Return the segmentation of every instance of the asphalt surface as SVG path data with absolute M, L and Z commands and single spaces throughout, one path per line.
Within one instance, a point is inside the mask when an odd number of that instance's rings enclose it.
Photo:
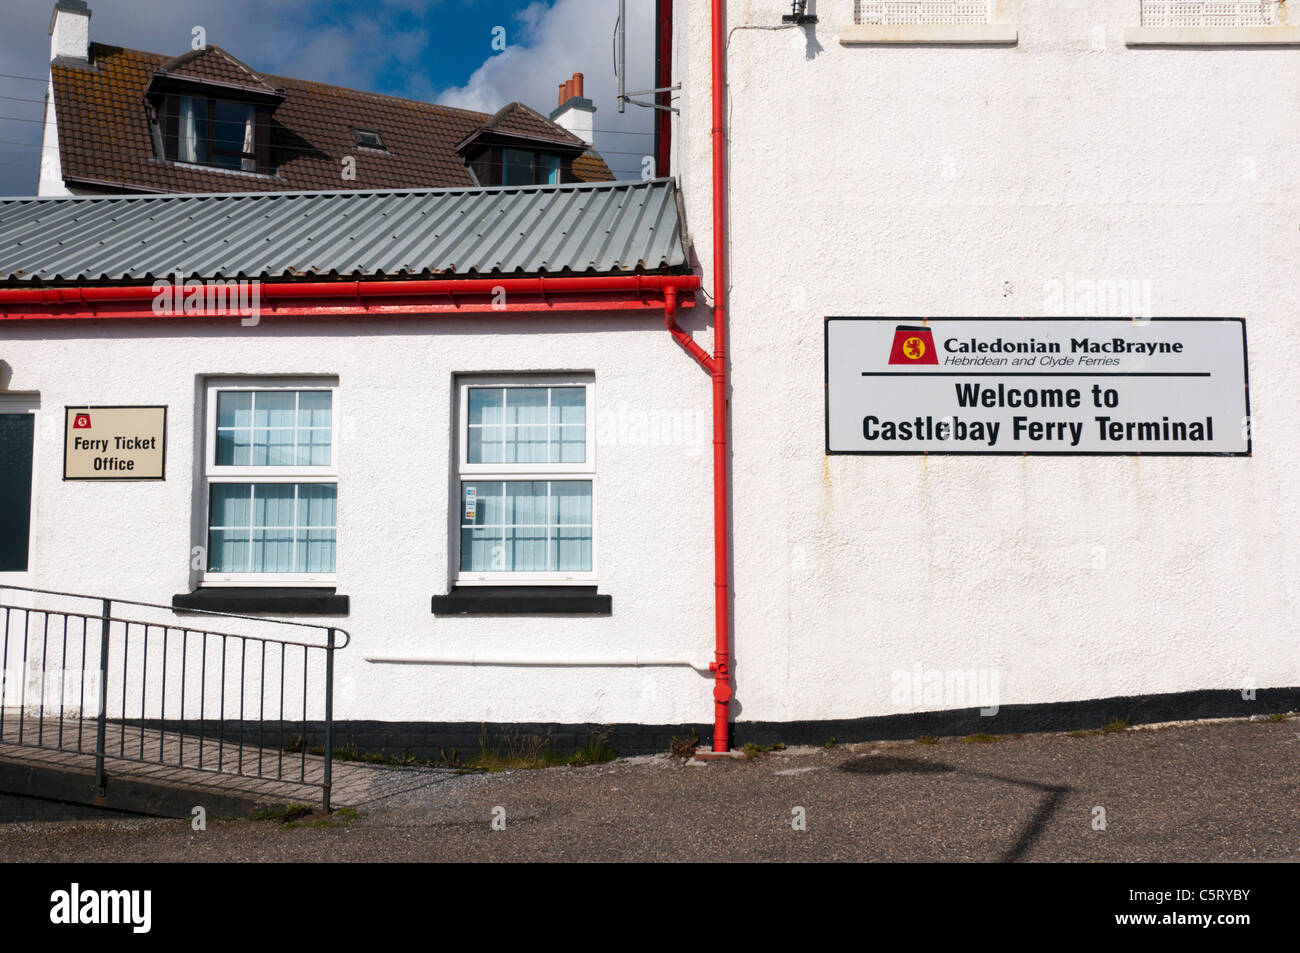
M 185 820 L 143 820 L 0 824 L 0 859 L 7 861 L 611 861 L 1259 861 L 1300 859 L 1300 717 L 1283 722 L 1214 722 L 1088 735 L 1032 735 L 981 743 L 945 738 L 934 744 L 896 742 L 776 751 L 745 760 L 697 764 L 659 755 L 592 766 L 469 776 L 428 769 L 378 769 L 373 790 L 354 821 L 331 827 L 287 827 L 275 821 L 209 821 L 207 831 L 195 832 Z M 491 826 L 504 813 L 504 830 Z

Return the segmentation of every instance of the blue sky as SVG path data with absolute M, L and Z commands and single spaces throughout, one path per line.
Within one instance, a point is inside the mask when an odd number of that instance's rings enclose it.
M 596 104 L 597 147 L 620 176 L 640 176 L 640 156 L 651 151 L 651 111 L 631 107 L 620 117 L 615 100 L 611 39 L 617 15 L 616 0 L 199 0 L 90 0 L 92 41 L 176 55 L 189 50 L 192 27 L 204 26 L 208 42 L 223 47 L 256 70 L 490 112 L 515 99 L 544 112 L 554 108 L 558 84 L 575 70 L 586 73 L 586 93 Z M 5 28 L 0 34 L 0 82 L 0 158 L 0 195 L 31 194 L 35 191 L 45 79 L 48 73 L 48 25 L 55 0 L 6 0 Z M 629 82 L 634 89 L 652 86 L 653 0 L 629 0 Z M 493 38 L 503 31 L 506 49 L 493 49 Z

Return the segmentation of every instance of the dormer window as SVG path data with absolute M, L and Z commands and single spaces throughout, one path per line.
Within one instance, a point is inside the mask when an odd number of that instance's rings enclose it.
M 217 46 L 209 46 L 189 52 L 164 64 L 154 73 L 144 94 L 150 110 L 155 158 L 163 161 L 222 170 L 271 175 L 275 170 L 271 154 L 271 126 L 273 113 L 285 97 L 281 91 Z
M 367 148 L 383 151 L 387 151 L 381 135 L 378 131 L 358 128 L 354 127 L 353 130 L 357 145 Z

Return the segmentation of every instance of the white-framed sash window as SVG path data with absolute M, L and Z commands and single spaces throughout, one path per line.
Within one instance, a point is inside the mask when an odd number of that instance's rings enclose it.
M 457 545 L 455 578 L 458 585 L 528 584 L 533 585 L 592 584 L 596 581 L 594 385 L 589 376 L 533 376 L 459 379 L 457 391 L 458 469 L 454 507 Z
M 333 383 L 267 380 L 224 380 L 209 382 L 206 388 L 204 459 L 204 511 L 206 519 L 206 548 L 202 583 L 207 586 L 290 585 L 335 585 L 336 575 L 337 527 L 337 388 Z

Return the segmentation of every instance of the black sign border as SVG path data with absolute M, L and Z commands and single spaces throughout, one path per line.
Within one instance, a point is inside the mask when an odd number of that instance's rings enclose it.
M 167 421 L 169 405 L 64 405 L 65 414 L 64 423 L 63 482 L 165 482 L 166 476 L 167 446 Z M 67 471 L 68 411 L 92 411 L 106 409 L 161 409 L 163 413 L 162 474 L 157 477 L 133 477 L 113 476 L 69 477 Z
M 978 316 L 928 317 L 887 315 L 825 316 L 823 334 L 824 358 L 824 442 L 826 456 L 1008 456 L 1101 457 L 1253 457 L 1253 427 L 1247 432 L 1247 449 L 1243 452 L 1205 451 L 1069 451 L 985 450 L 981 451 L 933 450 L 831 450 L 829 439 L 829 326 L 831 321 L 891 321 L 924 323 L 932 321 L 1026 321 L 1132 322 L 1134 317 L 1046 316 L 1032 317 Z M 1171 321 L 1239 322 L 1241 330 L 1243 353 L 1243 376 L 1246 418 L 1251 422 L 1246 324 L 1244 317 L 1166 317 L 1141 318 L 1144 322 Z

